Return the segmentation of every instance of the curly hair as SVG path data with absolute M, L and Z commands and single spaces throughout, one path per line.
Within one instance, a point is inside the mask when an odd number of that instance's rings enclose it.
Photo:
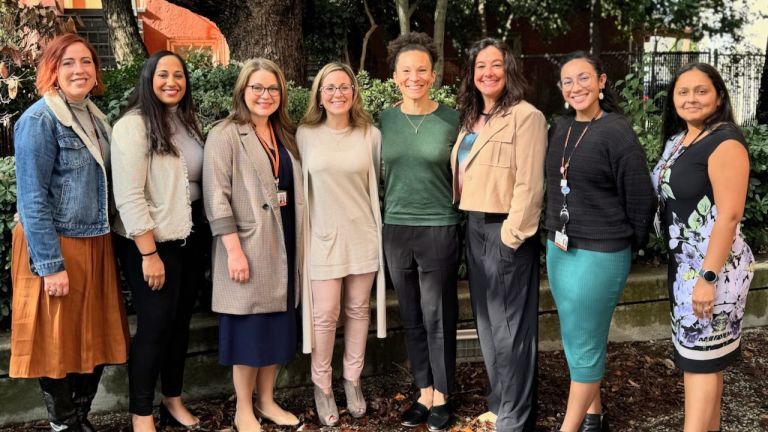
M 411 32 L 400 36 L 392 41 L 387 45 L 388 55 L 387 60 L 391 70 L 395 70 L 398 58 L 401 53 L 409 51 L 418 51 L 426 53 L 430 59 L 430 67 L 433 68 L 438 59 L 438 51 L 431 37 L 424 33 L 418 32 Z

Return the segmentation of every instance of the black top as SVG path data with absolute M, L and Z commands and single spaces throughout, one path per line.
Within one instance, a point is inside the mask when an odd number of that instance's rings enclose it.
M 568 171 L 568 184 L 570 191 L 567 200 L 570 219 L 566 227 L 570 247 L 595 251 L 610 252 L 622 250 L 628 246 L 638 249 L 646 245 L 656 202 L 644 151 L 626 118 L 616 113 L 606 113 L 592 123 L 574 152 L 574 144 L 590 122 L 575 121 L 572 117 L 557 118 L 549 131 L 549 143 L 546 160 L 547 207 L 545 225 L 549 232 L 549 239 L 553 240 L 555 231 L 563 228 L 559 216 L 563 203 L 563 196 L 560 190 L 560 170 L 565 140 L 569 127 L 573 124 L 565 159 L 573 152 Z

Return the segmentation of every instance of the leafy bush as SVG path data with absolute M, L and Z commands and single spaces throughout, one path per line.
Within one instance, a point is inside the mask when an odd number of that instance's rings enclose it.
M 758 125 L 744 128 L 745 135 L 748 143 L 751 162 L 751 170 L 747 198 L 744 215 L 743 230 L 748 242 L 756 253 L 768 252 L 768 228 L 766 224 L 768 220 L 768 125 Z
M 10 321 L 11 299 L 11 284 L 10 277 L 11 255 L 11 232 L 14 225 L 14 215 L 16 211 L 16 182 L 13 157 L 4 157 L 0 159 L 0 329 L 8 328 Z
M 133 90 L 137 81 L 143 62 L 140 58 L 135 58 L 134 62 L 123 67 L 103 71 L 102 78 L 106 89 L 104 95 L 93 97 L 94 102 L 107 116 L 108 121 L 113 124 L 117 119 L 121 111 L 127 104 L 128 97 Z

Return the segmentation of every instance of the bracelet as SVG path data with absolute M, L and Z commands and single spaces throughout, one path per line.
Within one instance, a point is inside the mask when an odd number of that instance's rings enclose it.
M 141 253 L 140 251 L 140 255 L 143 257 L 147 257 L 153 255 L 157 253 L 157 249 L 156 249 L 151 252 L 147 253 Z

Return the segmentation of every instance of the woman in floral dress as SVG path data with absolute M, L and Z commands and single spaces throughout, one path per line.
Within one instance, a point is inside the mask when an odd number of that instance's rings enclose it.
M 664 111 L 663 138 L 666 144 L 663 154 L 653 173 L 653 180 L 660 197 L 660 222 L 665 227 L 665 236 L 669 249 L 669 290 L 675 363 L 684 371 L 685 399 L 685 432 L 720 431 L 720 407 L 723 388 L 723 370 L 739 357 L 741 328 L 749 286 L 753 275 L 754 258 L 740 231 L 739 223 L 744 211 L 749 174 L 749 161 L 746 143 L 742 133 L 734 123 L 728 92 L 719 73 L 709 64 L 693 63 L 680 68 L 670 85 Z

